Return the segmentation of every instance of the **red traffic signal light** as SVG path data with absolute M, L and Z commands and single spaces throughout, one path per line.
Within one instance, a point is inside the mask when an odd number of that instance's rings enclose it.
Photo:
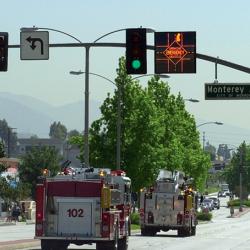
M 146 74 L 147 72 L 147 57 L 146 52 L 147 54 L 146 45 L 146 29 L 144 28 L 139 28 L 137 29 L 127 29 L 126 32 L 126 66 L 127 74 Z
M 7 71 L 8 59 L 8 33 L 6 32 L 0 32 L 0 71 Z

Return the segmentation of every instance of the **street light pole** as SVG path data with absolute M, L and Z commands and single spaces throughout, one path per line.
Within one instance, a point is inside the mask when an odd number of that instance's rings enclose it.
M 94 72 L 89 72 L 88 75 L 93 75 L 104 79 L 110 82 L 117 87 L 117 95 L 118 93 L 117 102 L 117 135 L 116 154 L 116 168 L 119 169 L 120 169 L 121 165 L 121 93 L 121 88 L 120 84 L 117 84 L 113 81 L 106 77 L 99 74 L 93 73 Z M 73 75 L 76 75 L 87 74 L 85 70 L 84 72 L 80 70 L 81 71 L 70 71 L 69 73 Z M 144 74 L 146 75 L 142 75 L 132 78 L 132 80 L 134 80 L 142 77 L 154 75 L 155 74 Z M 167 75 L 157 75 L 160 77 L 165 78 L 169 78 L 169 76 Z
M 10 134 L 11 130 L 16 129 L 18 128 L 16 128 L 8 127 L 8 134 L 7 135 L 8 139 L 6 140 L 8 140 L 7 145 L 8 149 L 7 147 L 7 156 L 9 159 L 11 155 L 10 154 L 11 150 L 10 149 L 10 143 L 11 145 L 10 140 Z
M 203 152 L 205 149 L 205 131 L 203 131 Z
M 85 167 L 89 167 L 89 135 L 88 137 L 89 131 L 89 59 L 89 51 L 91 46 L 98 41 L 103 38 L 111 34 L 121 31 L 125 31 L 127 29 L 125 28 L 121 29 L 119 29 L 108 33 L 102 36 L 97 39 L 91 44 L 85 45 L 86 52 L 85 55 L 85 83 L 85 118 L 84 139 L 84 159 Z M 76 40 L 80 43 L 82 43 L 80 40 L 69 34 L 65 32 L 56 29 L 46 28 L 41 28 L 33 26 L 34 27 L 28 28 L 21 28 L 21 31 L 36 31 L 40 29 L 43 29 L 55 31 L 66 35 Z M 149 28 L 146 28 L 146 33 L 150 33 L 154 32 L 154 30 Z
M 85 120 L 84 141 L 84 155 L 85 163 L 86 167 L 89 167 L 89 140 L 88 136 L 89 132 L 89 52 L 90 46 L 86 48 L 86 55 L 85 76 Z M 121 106 L 120 102 L 121 94 L 120 84 L 119 83 L 117 87 L 118 89 L 118 100 L 119 102 L 117 107 L 118 117 L 121 117 Z M 121 142 L 120 141 L 120 136 L 117 141 L 117 168 L 120 169 L 120 146 Z M 95 43 L 105 37 L 109 35 L 118 32 L 127 30 L 124 27 L 123 29 L 119 29 L 105 34 L 95 40 L 93 43 Z M 117 134 L 120 135 L 121 133 L 121 119 L 117 119 Z M 152 29 L 147 28 L 146 31 L 147 33 L 151 33 L 155 31 Z
M 239 186 L 240 191 L 239 189 L 240 195 L 239 193 L 240 197 L 239 197 L 240 199 L 240 204 L 239 211 L 241 212 L 243 211 L 242 204 L 242 176 L 243 160 L 243 149 L 241 145 L 240 150 L 240 157 L 239 172 L 239 184 L 240 188 Z
M 196 128 L 197 128 L 204 125 L 209 124 L 223 125 L 223 123 L 221 122 L 214 121 L 216 122 L 207 122 L 197 125 Z
M 85 62 L 85 73 L 86 71 L 85 78 L 85 121 L 84 138 L 84 161 L 85 167 L 89 167 L 89 53 L 90 47 L 86 47 Z

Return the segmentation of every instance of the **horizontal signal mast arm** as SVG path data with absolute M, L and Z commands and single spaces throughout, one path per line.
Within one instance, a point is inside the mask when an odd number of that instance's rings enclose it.
M 246 73 L 250 73 L 250 68 L 237 64 L 221 59 L 214 57 L 202 54 L 197 53 L 196 56 L 199 59 L 215 63 L 220 64 L 224 66 L 232 68 Z M 126 47 L 126 44 L 124 43 L 61 43 L 57 44 L 49 44 L 49 47 L 55 47 L 53 48 L 62 47 L 108 47 Z M 155 46 L 149 45 L 147 45 L 147 49 L 151 50 L 155 50 Z M 7 47 L 12 48 L 19 48 L 22 46 L 18 45 L 10 45 Z
M 217 58 L 202 54 L 197 53 L 196 56 L 197 58 L 208 61 L 215 63 L 220 64 L 224 66 L 232 68 L 237 70 L 242 71 L 246 73 L 250 73 L 250 68 L 237 64 L 227 61 Z

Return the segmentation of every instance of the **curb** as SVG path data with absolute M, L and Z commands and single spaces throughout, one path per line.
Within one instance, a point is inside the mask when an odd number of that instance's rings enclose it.
M 242 212 L 238 211 L 231 216 L 228 216 L 228 218 L 238 218 L 247 213 L 250 212 L 250 208 L 243 208 L 243 211 Z
M 30 239 L 26 239 L 28 240 L 18 240 L 12 241 L 0 242 L 0 249 L 3 250 L 16 250 L 22 248 L 35 247 L 40 245 L 40 240 Z

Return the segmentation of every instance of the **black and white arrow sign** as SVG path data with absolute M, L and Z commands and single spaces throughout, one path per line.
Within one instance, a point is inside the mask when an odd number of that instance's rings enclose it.
M 44 49 L 43 40 L 40 38 L 32 38 L 30 35 L 26 40 L 30 43 L 31 43 L 30 47 L 34 50 L 38 47 L 34 44 L 37 42 L 38 42 L 40 43 L 41 51 L 42 56 L 44 53 Z
M 49 58 L 49 35 L 48 31 L 34 31 L 30 32 L 22 31 L 20 37 L 20 46 L 21 44 L 20 52 L 20 56 L 22 60 L 48 60 Z

